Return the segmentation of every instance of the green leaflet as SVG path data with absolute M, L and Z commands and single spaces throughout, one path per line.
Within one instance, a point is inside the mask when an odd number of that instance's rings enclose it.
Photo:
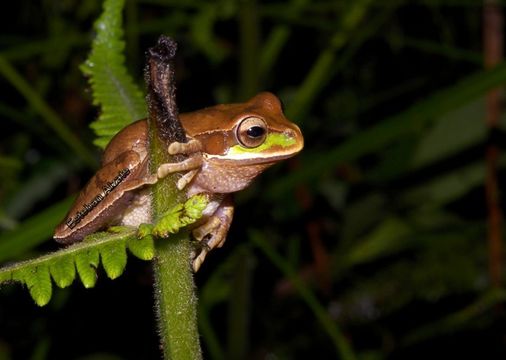
M 188 225 L 194 222 L 202 216 L 202 213 L 208 204 L 209 201 L 207 195 L 199 194 L 201 195 L 196 195 L 187 200 L 184 205 L 184 211 L 182 220 L 184 224 L 183 226 Z
M 42 264 L 36 267 L 30 272 L 28 277 L 25 278 L 26 284 L 30 292 L 30 294 L 37 304 L 37 305 L 42 306 L 48 303 L 52 295 L 52 287 L 49 272 L 48 265 Z
M 0 269 L 0 282 L 16 281 L 26 285 L 34 301 L 40 306 L 47 304 L 51 298 L 52 292 L 51 278 L 58 287 L 63 288 L 71 285 L 76 276 L 76 270 L 86 288 L 93 287 L 96 281 L 96 269 L 99 264 L 99 255 L 109 278 L 115 278 L 121 275 L 126 263 L 126 249 L 125 245 L 128 238 L 135 238 L 135 229 L 120 234 L 102 233 L 97 233 L 88 237 L 82 242 L 44 256 L 11 265 Z M 135 252 L 149 253 L 150 249 L 142 249 Z M 153 246 L 147 243 L 143 243 L 144 246 Z
M 50 264 L 49 270 L 54 281 L 58 287 L 63 288 L 71 285 L 75 277 L 75 271 L 74 258 L 70 255 L 69 255 L 56 258 L 55 261 Z
M 124 240 L 119 242 L 106 245 L 106 251 L 101 252 L 101 258 L 103 266 L 107 274 L 110 279 L 115 279 L 121 275 L 124 270 L 126 266 L 127 259 L 126 248 L 126 244 Z
M 154 256 L 154 240 L 151 235 L 147 235 L 140 238 L 131 238 L 127 240 L 127 244 L 128 248 L 133 255 L 140 259 L 145 260 L 151 260 Z
M 146 117 L 146 107 L 143 93 L 128 73 L 125 66 L 125 58 L 123 54 L 125 44 L 123 40 L 122 15 L 124 0 L 105 0 L 103 7 L 103 12 L 94 25 L 96 36 L 92 45 L 92 50 L 88 58 L 81 68 L 84 74 L 88 76 L 93 95 L 93 103 L 101 107 L 100 117 L 90 125 L 98 136 L 94 143 L 103 149 L 116 133 L 132 122 Z
M 153 235 L 164 238 L 168 236 L 169 234 L 177 232 L 181 225 L 179 221 L 181 215 L 184 208 L 182 204 L 178 204 L 178 205 L 174 207 L 165 213 L 163 215 L 157 223 L 153 228 Z
M 120 276 L 126 267 L 127 259 L 127 249 L 135 256 L 143 260 L 151 260 L 154 256 L 154 241 L 151 233 L 156 229 L 165 237 L 198 220 L 208 203 L 207 197 L 203 195 L 195 195 L 183 204 L 175 205 L 156 225 L 142 224 L 138 230 L 131 228 L 124 228 L 120 232 L 118 227 L 112 232 L 100 232 L 87 236 L 84 241 L 44 256 L 11 265 L 0 269 L 0 283 L 15 281 L 26 285 L 32 297 L 38 306 L 45 306 L 52 297 L 52 280 L 58 287 L 63 288 L 71 285 L 78 273 L 81 281 L 86 288 L 90 288 L 95 285 L 97 277 L 96 270 L 101 263 L 108 277 L 114 279 Z
M 96 269 L 99 264 L 100 255 L 98 250 L 92 248 L 85 251 L 80 256 L 75 258 L 76 269 L 85 288 L 89 288 L 94 287 L 97 277 L 96 273 Z
M 186 201 L 185 204 L 178 204 L 165 213 L 152 228 L 152 234 L 158 237 L 166 237 L 170 234 L 174 234 L 181 228 L 193 223 L 201 217 L 204 210 L 208 203 L 208 199 L 206 195 L 195 195 Z M 142 230 L 146 232 L 146 229 Z

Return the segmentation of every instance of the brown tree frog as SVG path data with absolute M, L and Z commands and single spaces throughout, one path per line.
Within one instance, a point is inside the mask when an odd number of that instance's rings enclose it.
M 303 147 L 303 137 L 298 127 L 284 117 L 280 101 L 272 93 L 263 92 L 244 103 L 218 105 L 193 112 L 180 114 L 181 123 L 189 139 L 187 143 L 174 142 L 167 147 L 170 154 L 188 154 L 188 158 L 181 162 L 162 164 L 154 175 L 149 173 L 149 141 L 147 120 L 140 120 L 126 127 L 111 140 L 104 152 L 101 169 L 94 175 L 81 192 L 64 220 L 57 226 L 54 236 L 55 240 L 62 243 L 71 243 L 82 240 L 85 236 L 107 226 L 116 224 L 137 227 L 143 223 L 152 223 L 149 186 L 170 173 L 179 172 L 183 173 L 177 184 L 180 190 L 185 189 L 188 196 L 200 193 L 209 194 L 210 201 L 204 212 L 204 220 L 192 231 L 194 238 L 202 243 L 200 253 L 192 260 L 195 272 L 199 269 L 209 251 L 222 246 L 232 220 L 234 208 L 229 194 L 246 188 L 253 179 L 268 167 L 301 151 Z

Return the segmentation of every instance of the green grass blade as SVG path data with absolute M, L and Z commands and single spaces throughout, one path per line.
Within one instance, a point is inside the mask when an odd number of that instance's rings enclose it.
M 315 295 L 300 279 L 291 265 L 277 253 L 267 241 L 265 241 L 263 235 L 258 232 L 250 232 L 250 239 L 269 259 L 291 282 L 301 297 L 306 303 L 331 339 L 341 359 L 348 360 L 357 359 L 349 343 L 341 331 L 331 318 L 324 307 L 320 303 Z
M 10 82 L 13 87 L 23 96 L 30 105 L 42 118 L 46 123 L 76 155 L 83 159 L 90 167 L 95 167 L 97 162 L 95 157 L 91 150 L 85 146 L 82 142 L 69 128 L 66 124 L 59 116 L 15 69 L 4 57 L 0 56 L 0 75 Z
M 431 123 L 439 117 L 481 96 L 489 90 L 499 86 L 506 82 L 506 63 L 503 63 L 491 70 L 481 71 L 466 78 L 457 84 L 440 91 L 428 98 L 417 103 L 405 111 L 386 119 L 378 124 L 362 131 L 339 146 L 322 153 L 311 153 L 307 150 L 305 160 L 301 166 L 305 170 L 284 177 L 271 185 L 269 192 L 273 196 L 289 191 L 299 184 L 321 176 L 325 172 L 334 169 L 338 164 L 348 161 L 352 161 L 364 155 L 380 149 L 386 145 L 410 133 L 415 132 Z
M 52 237 L 56 224 L 63 219 L 73 200 L 73 196 L 53 205 L 22 222 L 16 229 L 2 233 L 0 236 L 0 262 L 15 258 L 25 253 L 31 249 Z
M 372 0 L 361 0 L 352 2 L 350 8 L 345 11 L 340 23 L 340 27 L 332 37 L 328 47 L 319 55 L 311 69 L 300 86 L 294 98 L 287 107 L 286 113 L 288 118 L 300 122 L 305 113 L 321 90 L 330 79 L 330 75 L 335 72 L 334 68 L 338 51 L 342 49 L 349 41 L 353 32 L 360 26 Z

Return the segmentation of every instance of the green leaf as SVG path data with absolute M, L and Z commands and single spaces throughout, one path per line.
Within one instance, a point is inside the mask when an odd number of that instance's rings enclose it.
M 12 273 L 6 272 L 1 272 L 0 275 L 0 284 L 11 281 L 12 279 Z
M 441 159 L 447 158 L 469 148 L 485 141 L 487 134 L 487 128 L 480 122 L 475 119 L 480 119 L 485 117 L 486 110 L 485 97 L 467 103 L 440 117 L 421 139 L 417 146 L 416 150 L 411 161 L 414 168 L 425 166 Z
M 12 84 L 21 95 L 25 98 L 28 103 L 54 132 L 59 137 L 65 142 L 72 151 L 85 161 L 89 166 L 96 166 L 96 160 L 92 152 L 85 146 L 81 140 L 68 126 L 65 122 L 49 105 L 25 78 L 23 78 L 9 62 L 4 57 L 0 55 L 0 75 Z
M 72 203 L 74 197 L 70 197 L 49 207 L 19 224 L 19 226 L 13 230 L 5 232 L 0 235 L 0 262 L 13 259 L 45 241 L 53 235 L 54 231 L 54 227 L 57 222 L 64 217 Z
M 149 260 L 153 259 L 154 255 L 154 241 L 153 236 L 149 235 L 139 238 L 132 237 L 127 241 L 127 245 L 129 250 L 132 254 L 140 259 L 145 260 Z
M 100 261 L 99 250 L 91 248 L 84 252 L 80 256 L 76 256 L 75 259 L 76 268 L 82 282 L 85 288 L 90 288 L 94 287 L 97 278 L 96 269 L 98 266 Z
M 0 283 L 4 282 L 15 281 L 26 284 L 34 301 L 40 306 L 44 305 L 50 300 L 52 292 L 51 275 L 58 287 L 68 287 L 75 279 L 76 269 L 82 282 L 86 288 L 94 287 L 96 280 L 96 271 L 101 259 L 107 275 L 112 279 L 116 278 L 121 275 L 125 268 L 127 259 L 126 250 L 127 242 L 132 253 L 142 259 L 149 259 L 153 257 L 153 243 L 148 239 L 136 240 L 134 228 L 120 233 L 99 232 L 86 237 L 84 241 L 67 247 L 58 251 L 33 259 L 0 268 Z
M 219 13 L 217 4 L 211 4 L 206 6 L 202 6 L 200 12 L 193 19 L 190 25 L 191 34 L 193 41 L 198 48 L 206 55 L 208 59 L 214 63 L 218 63 L 222 61 L 227 54 L 226 47 L 222 46 L 215 35 L 214 27 L 218 19 Z
M 81 281 L 86 288 L 90 288 L 95 285 L 97 277 L 96 271 L 101 261 L 108 277 L 114 279 L 120 276 L 126 267 L 127 259 L 127 247 L 133 255 L 143 260 L 152 260 L 155 252 L 154 241 L 152 234 L 157 227 L 161 233 L 167 234 L 176 232 L 182 227 L 192 223 L 199 219 L 208 202 L 207 196 L 197 195 L 189 199 L 185 203 L 174 206 L 156 225 L 142 224 L 138 231 L 128 227 L 116 227 L 114 232 L 100 232 L 89 235 L 81 242 L 52 253 L 30 260 L 13 264 L 0 269 L 0 283 L 15 281 L 26 284 L 34 301 L 41 306 L 45 305 L 50 300 L 52 292 L 51 276 L 57 286 L 64 288 L 72 283 L 76 275 L 76 268 Z
M 208 203 L 208 197 L 205 195 L 195 195 L 186 201 L 185 204 L 178 204 L 165 213 L 154 226 L 152 230 L 153 235 L 160 237 L 166 237 L 170 234 L 174 234 L 182 227 L 192 224 L 202 216 L 202 212 L 206 207 Z
M 52 294 L 52 286 L 49 271 L 48 265 L 41 265 L 37 267 L 30 277 L 26 279 L 26 283 L 29 289 L 30 293 L 32 297 L 39 306 L 43 306 L 47 304 L 51 298 Z
M 126 266 L 127 259 L 126 248 L 126 243 L 123 241 L 119 242 L 108 244 L 101 249 L 101 255 L 102 263 L 107 275 L 110 279 L 114 279 L 120 276 L 123 272 Z
M 359 264 L 366 263 L 378 258 L 389 255 L 407 246 L 410 242 L 410 237 L 412 230 L 408 224 L 401 219 L 396 217 L 390 217 L 385 219 L 381 223 L 361 240 L 359 240 L 355 246 L 347 252 L 346 259 L 343 261 L 349 266 L 353 266 Z
M 91 54 L 81 68 L 84 74 L 88 76 L 92 88 L 93 98 L 93 104 L 101 106 L 101 114 L 97 120 L 91 124 L 98 137 L 94 143 L 103 149 L 117 132 L 132 122 L 146 117 L 146 106 L 142 92 L 128 73 L 125 66 L 125 58 L 123 54 L 125 44 L 123 40 L 122 15 L 124 0 L 105 0 L 104 5 L 104 11 L 95 23 L 94 28 L 97 35 L 93 42 Z
M 259 248 L 269 259 L 291 282 L 301 297 L 313 313 L 313 314 L 327 334 L 332 340 L 340 358 L 348 360 L 355 359 L 356 357 L 348 339 L 344 335 L 336 322 L 329 316 L 328 312 L 318 299 L 311 289 L 302 281 L 294 268 L 280 255 L 276 251 L 267 240 L 265 234 L 258 232 L 250 232 L 249 236 L 253 244 Z
M 181 222 L 180 218 L 181 218 L 184 207 L 182 204 L 178 204 L 162 215 L 160 219 L 155 225 L 153 229 L 153 235 L 160 237 L 167 237 L 169 234 L 177 232 L 181 227 Z
M 138 233 L 137 233 L 139 238 L 143 238 L 144 237 L 152 234 L 153 226 L 153 224 L 141 224 L 138 229 Z
M 50 300 L 52 293 L 52 286 L 48 266 L 44 264 L 43 264 L 29 268 L 20 268 L 12 273 L 12 279 L 24 283 L 28 287 L 30 294 L 38 306 L 45 306 Z
M 75 277 L 75 270 L 74 259 L 71 255 L 67 255 L 55 259 L 55 261 L 50 264 L 49 269 L 52 277 L 57 286 L 63 288 L 69 286 L 73 281 Z
M 202 213 L 208 204 L 209 201 L 207 195 L 199 194 L 201 195 L 196 195 L 187 200 L 184 205 L 185 216 L 183 222 L 187 225 L 191 224 L 202 216 Z

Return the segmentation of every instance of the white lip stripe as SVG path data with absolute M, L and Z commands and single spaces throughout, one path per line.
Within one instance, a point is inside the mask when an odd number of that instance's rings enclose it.
M 259 163 L 274 162 L 291 156 L 295 154 L 288 152 L 283 153 L 281 152 L 279 153 L 270 153 L 263 156 L 260 154 L 254 154 L 258 156 L 251 156 L 251 153 L 240 153 L 229 156 L 230 155 L 219 155 L 203 154 L 207 159 L 212 160 L 235 161 L 243 161 L 247 162 L 251 164 Z

